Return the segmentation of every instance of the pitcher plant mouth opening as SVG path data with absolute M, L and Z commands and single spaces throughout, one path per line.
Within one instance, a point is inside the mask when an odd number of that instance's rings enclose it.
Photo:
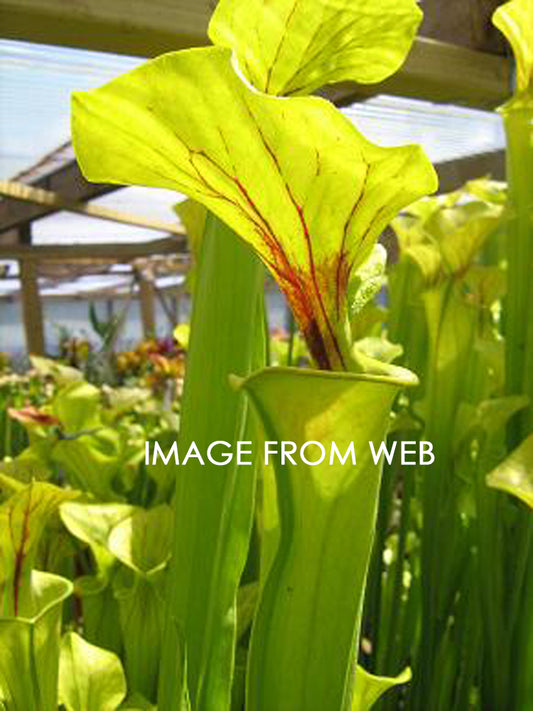
M 271 366 L 266 369 L 255 372 L 246 377 L 230 374 L 229 381 L 233 388 L 237 390 L 243 389 L 256 378 L 266 373 L 291 375 L 297 378 L 323 378 L 332 381 L 339 380 L 368 382 L 388 384 L 399 388 L 417 386 L 420 382 L 416 374 L 403 367 L 372 360 L 372 366 L 377 372 L 352 372 L 321 370 L 306 368 Z M 372 359 L 367 359 L 366 364 Z

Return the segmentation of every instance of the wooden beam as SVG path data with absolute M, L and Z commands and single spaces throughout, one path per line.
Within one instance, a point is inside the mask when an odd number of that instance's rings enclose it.
M 2 36 L 10 38 L 146 57 L 150 57 L 165 52 L 207 43 L 207 25 L 214 3 L 209 0 L 97 0 L 1 0 L 0 5 Z
M 510 64 L 508 60 L 496 55 L 475 51 L 462 47 L 425 38 L 418 38 L 415 43 L 403 67 L 389 79 L 377 85 L 361 85 L 350 82 L 345 82 L 325 88 L 319 93 L 339 105 L 346 105 L 376 94 L 391 94 L 443 103 L 452 103 L 487 109 L 492 109 L 504 103 L 510 94 Z
M 164 293 L 154 284 L 154 295 L 156 298 L 167 318 L 169 325 L 173 328 L 175 327 L 177 322 L 175 316 L 175 312 L 172 307 L 172 303 L 168 304 L 165 298 Z
M 72 161 L 45 176 L 32 182 L 32 187 L 52 191 L 60 195 L 63 199 L 75 202 L 81 202 L 92 199 L 116 190 L 120 186 L 105 184 L 89 183 L 82 175 L 75 161 Z M 7 199 L 0 200 L 0 233 L 29 224 L 33 220 L 54 212 L 56 208 L 46 204 L 33 204 L 5 198 Z M 3 17 L 0 11 L 0 18 L 3 22 Z M 0 236 L 0 240 L 4 241 L 4 237 Z
M 424 13 L 424 19 L 420 29 L 421 35 L 477 50 L 504 54 L 506 50 L 504 36 L 492 25 L 491 18 L 494 11 L 504 0 L 423 0 L 422 6 Z
M 111 287 L 103 287 L 100 289 L 85 289 L 81 288 L 68 293 L 40 293 L 40 299 L 43 304 L 49 301 L 61 301 L 101 299 L 131 299 L 130 289 L 114 285 Z M 183 292 L 183 283 L 157 287 L 160 292 L 171 295 L 171 294 L 178 295 Z M 20 291 L 13 291 L 8 293 L 4 293 L 0 292 L 0 302 L 14 302 L 20 298 Z M 131 276 L 131 274 L 127 274 L 124 276 Z
M 143 334 L 144 338 L 149 338 L 154 336 L 156 331 L 155 300 L 155 288 L 153 280 L 148 276 L 141 272 L 137 272 L 137 281 L 139 288 L 139 301 Z
M 178 49 L 207 43 L 206 31 L 213 4 L 210 0 L 114 0 L 86 0 L 82 3 L 68 0 L 0 0 L 1 31 L 4 37 L 147 57 Z M 407 62 L 394 77 L 384 83 L 365 87 L 348 84 L 326 91 L 329 97 L 334 98 L 340 94 L 341 100 L 386 92 L 438 101 L 461 103 L 474 106 L 493 107 L 502 103 L 509 94 L 510 65 L 506 58 L 434 40 L 439 37 L 453 38 L 453 30 L 446 33 L 438 31 L 447 16 L 440 12 L 439 21 L 429 22 L 433 38 L 418 38 Z M 453 0 L 468 3 L 471 10 L 481 0 Z M 486 24 L 490 9 L 487 5 L 480 24 Z M 484 44 L 477 40 L 475 46 Z
M 84 301 L 98 299 L 114 299 L 112 300 L 130 299 L 131 295 L 129 289 L 125 289 L 117 292 L 116 288 L 104 288 L 99 290 L 90 290 L 85 291 L 81 290 L 68 294 L 50 294 L 41 296 L 42 300 L 46 302 L 51 301 Z M 182 289 L 182 285 L 171 285 L 160 288 L 165 294 L 180 293 Z M 3 299 L 10 301 L 11 297 L 0 297 L 0 301 Z
M 37 266 L 35 261 L 23 259 L 19 261 L 21 285 L 21 299 L 24 329 L 28 354 L 43 355 L 45 351 L 45 345 L 43 319 L 43 313 L 38 283 L 37 272 Z
M 183 228 L 173 222 L 151 219 L 96 205 L 76 202 L 63 197 L 55 192 L 29 186 L 19 182 L 6 180 L 0 180 L 0 195 L 22 201 L 49 207 L 55 210 L 64 210 L 86 216 L 147 229 L 179 235 L 184 235 Z
M 127 262 L 138 258 L 156 255 L 181 253 L 186 250 L 186 239 L 164 238 L 163 239 L 137 243 L 85 244 L 51 245 L 4 245 L 0 243 L 0 259 L 12 260 L 39 261 L 53 260 L 74 261 L 81 259 L 92 259 L 107 260 L 113 263 Z
M 498 151 L 470 156 L 460 159 L 438 164 L 436 168 L 439 178 L 439 193 L 448 193 L 459 188 L 469 180 L 489 176 L 493 179 L 502 181 L 505 180 L 505 151 Z

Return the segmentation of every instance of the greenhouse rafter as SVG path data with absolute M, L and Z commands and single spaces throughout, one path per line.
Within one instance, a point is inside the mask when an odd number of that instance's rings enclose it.
M 421 37 L 417 38 L 412 52 L 403 68 L 392 78 L 371 87 L 348 83 L 327 90 L 326 95 L 334 100 L 348 102 L 359 96 L 371 93 L 391 93 L 442 101 L 451 101 L 477 106 L 495 106 L 502 103 L 508 93 L 511 79 L 510 63 L 501 55 L 502 43 L 490 25 L 490 14 L 498 4 L 497 0 L 455 0 L 447 5 L 446 12 L 437 0 L 428 0 L 424 5 L 426 20 Z M 208 43 L 206 31 L 213 4 L 210 0 L 182 0 L 176 3 L 158 0 L 147 3 L 140 0 L 88 0 L 82 4 L 74 2 L 66 3 L 61 0 L 0 0 L 3 37 L 148 57 L 171 51 Z
M 175 223 L 147 218 L 95 205 L 72 201 L 55 192 L 29 186 L 17 181 L 0 180 L 0 195 L 19 201 L 50 208 L 54 210 L 64 210 L 92 217 L 162 232 L 167 232 L 175 235 L 184 236 L 184 230 Z M 21 226 L 18 224 L 11 224 L 8 228 Z
M 70 141 L 66 146 L 62 146 L 51 154 L 46 156 L 34 166 L 14 178 L 35 187 L 58 193 L 63 199 L 78 202 L 86 201 L 106 194 L 116 189 L 116 186 L 89 183 L 82 175 L 76 162 L 73 158 L 69 158 L 57 168 L 57 155 L 61 156 L 67 148 L 71 154 L 71 146 Z M 0 202 L 0 243 L 3 238 L 2 233 L 12 228 L 25 226 L 33 220 L 51 213 L 57 209 L 49 205 L 31 204 L 3 198 Z
M 173 237 L 162 238 L 162 239 L 139 242 L 106 244 L 72 244 L 50 245 L 26 245 L 22 244 L 10 245 L 0 245 L 0 259 L 20 259 L 36 261 L 57 260 L 68 262 L 87 259 L 100 260 L 110 260 L 116 263 L 140 258 L 165 254 L 173 254 L 186 251 L 186 243 L 184 239 L 180 240 Z

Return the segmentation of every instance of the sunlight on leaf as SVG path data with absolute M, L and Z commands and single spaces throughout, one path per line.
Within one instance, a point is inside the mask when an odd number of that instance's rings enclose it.
M 241 69 L 247 78 L 258 90 L 277 95 L 308 94 L 327 83 L 349 80 L 365 83 L 375 83 L 383 80 L 395 72 L 406 59 L 423 14 L 414 0 L 338 0 L 333 3 L 326 0 L 276 0 L 266 3 L 261 0 L 220 0 L 209 24 L 209 35 L 214 44 L 230 48 L 235 52 Z
M 58 418 L 66 432 L 72 434 L 91 429 L 101 425 L 100 417 L 101 403 L 100 391 L 94 386 L 85 381 L 72 381 L 58 391 L 53 400 L 53 413 Z
M 69 632 L 64 635 L 61 643 L 59 677 L 59 699 L 68 711 L 115 711 L 126 695 L 126 682 L 121 663 L 118 657 L 113 653 L 90 644 L 76 633 Z
M 403 346 L 391 342 L 383 335 L 379 337 L 370 336 L 360 339 L 354 343 L 355 347 L 367 356 L 382 362 L 390 364 L 403 354 Z
M 411 671 L 408 667 L 396 677 L 388 677 L 376 676 L 367 672 L 364 668 L 358 665 L 356 673 L 355 693 L 352 704 L 351 711 L 366 711 L 372 707 L 384 693 L 395 686 L 407 683 L 411 680 Z
M 533 509 L 533 434 L 526 439 L 498 466 L 487 476 L 487 484 L 492 487 L 509 493 L 519 498 L 526 503 L 529 507 Z
M 99 569 L 99 573 L 105 576 L 114 559 L 114 555 L 108 551 L 108 538 L 113 528 L 132 515 L 135 510 L 133 506 L 122 504 L 90 504 L 73 502 L 63 503 L 60 509 L 60 515 L 63 522 L 72 535 L 90 546 Z
M 29 583 L 36 550 L 44 529 L 50 517 L 58 508 L 61 503 L 75 497 L 76 493 L 45 482 L 32 482 L 24 486 L 16 482 L 15 493 L 0 506 L 0 613 L 17 616 L 23 607 L 28 596 L 31 592 Z
M 42 376 L 52 377 L 58 384 L 62 385 L 74 381 L 78 381 L 83 379 L 83 375 L 81 371 L 76 368 L 62 364 L 54 360 L 40 356 L 33 355 L 29 355 L 30 362 L 33 369 Z
M 487 177 L 469 180 L 465 185 L 465 191 L 471 195 L 489 203 L 496 204 L 505 205 L 508 199 L 507 182 L 493 180 Z
M 173 331 L 173 336 L 179 345 L 184 348 L 188 348 L 189 344 L 190 334 L 190 323 L 181 323 L 176 326 Z
M 203 48 L 165 55 L 96 90 L 73 95 L 73 138 L 78 160 L 85 175 L 92 181 L 159 186 L 183 192 L 207 206 L 255 248 L 286 294 L 316 363 L 323 369 L 346 369 L 350 362 L 350 341 L 346 294 L 351 275 L 370 254 L 379 234 L 401 208 L 437 188 L 436 173 L 420 147 L 381 148 L 367 141 L 335 107 L 320 98 L 279 99 L 262 95 L 249 89 L 236 75 L 230 63 L 229 51 L 218 48 Z
M 506 37 L 512 47 L 515 57 L 517 69 L 517 88 L 519 93 L 531 92 L 533 80 L 533 0 L 512 0 L 497 8 L 493 15 L 493 23 Z
M 385 276 L 387 257 L 387 250 L 380 244 L 376 244 L 372 252 L 368 258 L 355 273 L 350 283 L 349 290 L 349 301 L 350 311 L 352 318 L 358 314 L 373 298 L 380 290 L 387 280 Z
M 63 601 L 72 593 L 72 585 L 70 581 L 56 575 L 32 570 L 29 582 L 30 593 L 22 606 L 18 617 L 0 617 L 0 701 L 5 700 L 5 710 L 21 711 L 57 709 L 57 697 L 60 631 Z
M 501 204 L 493 204 L 480 199 L 474 200 L 465 192 L 466 200 L 461 202 L 443 201 L 441 197 L 428 198 L 408 207 L 401 215 L 391 222 L 398 238 L 402 254 L 410 258 L 418 265 L 426 285 L 433 285 L 450 276 L 463 276 L 473 263 L 479 251 L 487 239 L 497 228 L 501 219 L 503 209 Z
M 172 515 L 170 507 L 166 505 L 162 505 L 149 510 L 136 509 L 132 514 L 116 525 L 111 531 L 108 542 L 109 550 L 125 565 L 138 572 L 147 574 L 165 565 L 170 557 L 172 526 Z

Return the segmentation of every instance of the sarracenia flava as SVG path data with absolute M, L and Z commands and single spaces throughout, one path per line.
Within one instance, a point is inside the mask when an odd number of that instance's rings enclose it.
M 221 0 L 208 30 L 216 46 L 166 54 L 94 91 L 73 95 L 73 140 L 80 166 L 89 180 L 160 187 L 181 191 L 204 205 L 253 248 L 285 293 L 318 371 L 263 370 L 242 382 L 269 434 L 297 440 L 310 435 L 326 444 L 333 439 L 380 440 L 386 432 L 390 407 L 399 388 L 417 381 L 412 374 L 365 358 L 354 349 L 351 328 L 354 309 L 360 307 L 361 268 L 372 255 L 380 233 L 400 209 L 437 188 L 436 172 L 418 146 L 383 148 L 368 142 L 345 116 L 324 99 L 298 96 L 341 78 L 376 83 L 392 73 L 404 62 L 422 15 L 414 0 L 344 1 L 333 6 L 322 0 L 241 3 Z M 343 710 L 367 708 L 364 673 L 355 676 L 359 618 L 380 482 L 380 467 L 365 459 L 357 464 L 311 470 L 275 465 L 281 532 L 275 558 L 261 592 L 248 665 L 247 708 L 256 711 Z M 177 487 L 174 571 L 169 603 L 169 623 L 176 631 L 163 656 L 160 709 L 175 709 L 178 702 L 195 709 L 227 710 L 234 649 L 228 615 L 238 584 L 240 568 L 223 550 L 234 519 L 241 531 L 253 504 L 253 496 L 235 497 L 233 472 L 212 503 L 211 544 L 194 548 L 201 558 L 192 565 L 185 542 L 194 523 L 187 513 L 192 506 L 201 517 L 204 492 L 189 480 Z M 208 303 L 210 291 L 200 272 L 196 294 L 188 380 L 202 391 L 204 406 L 228 394 L 217 380 L 208 392 L 195 365 L 194 327 L 218 305 Z M 224 579 L 225 606 L 194 604 L 194 586 L 212 585 Z M 190 384 L 181 424 L 189 439 L 203 418 Z M 203 241 L 199 269 L 216 269 L 210 251 L 217 233 Z M 232 297 L 256 304 L 255 277 Z M 241 419 L 238 409 L 232 410 L 237 433 Z M 179 579 L 181 562 L 187 570 Z M 319 371 L 348 371 L 336 375 Z

